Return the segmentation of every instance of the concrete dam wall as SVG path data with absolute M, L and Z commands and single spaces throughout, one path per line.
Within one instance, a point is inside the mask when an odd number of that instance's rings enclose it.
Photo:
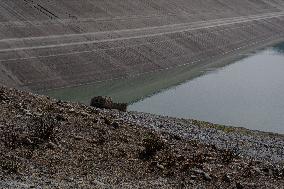
M 0 83 L 7 86 L 28 89 L 36 91 L 95 83 L 95 82 L 138 75 L 145 73 L 168 69 L 184 65 L 196 65 L 208 62 L 213 58 L 228 56 L 244 48 L 272 41 L 284 39 L 284 0 L 241 0 L 237 1 L 229 0 L 152 0 L 148 1 L 136 0 L 110 0 L 106 1 L 94 0 L 0 0 Z

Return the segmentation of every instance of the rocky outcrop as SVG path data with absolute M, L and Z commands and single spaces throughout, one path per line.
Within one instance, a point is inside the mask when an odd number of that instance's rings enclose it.
M 91 99 L 91 101 L 90 105 L 97 108 L 114 109 L 115 109 L 126 112 L 127 110 L 127 103 L 114 103 L 110 97 L 106 97 L 98 96 L 99 97 L 95 97 Z

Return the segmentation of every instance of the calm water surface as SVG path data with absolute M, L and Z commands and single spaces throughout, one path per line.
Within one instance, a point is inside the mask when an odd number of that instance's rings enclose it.
M 211 71 L 204 75 L 179 85 L 163 91 L 159 93 L 141 100 L 129 106 L 129 110 L 153 113 L 163 115 L 184 118 L 190 118 L 208 121 L 221 124 L 240 126 L 247 128 L 273 132 L 284 133 L 284 43 L 258 52 L 233 64 Z

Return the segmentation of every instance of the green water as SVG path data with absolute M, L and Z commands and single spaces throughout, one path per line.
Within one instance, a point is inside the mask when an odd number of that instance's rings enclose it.
M 184 118 L 190 118 L 208 121 L 221 124 L 241 126 L 246 128 L 279 133 L 284 133 L 284 43 L 272 47 L 261 51 L 227 66 L 208 72 L 207 74 L 184 83 L 177 86 L 172 87 L 157 94 L 150 96 L 130 105 L 129 110 L 153 113 L 163 115 Z
M 126 79 L 115 80 L 76 87 L 72 87 L 44 92 L 43 94 L 49 95 L 56 98 L 71 101 L 78 101 L 87 104 L 89 104 L 91 98 L 99 95 L 112 97 L 115 101 L 131 103 L 128 110 L 146 112 L 174 117 L 198 119 L 221 124 L 241 126 L 247 128 L 273 132 L 284 133 L 284 43 L 281 44 L 248 54 L 238 56 L 234 61 L 223 60 L 209 65 L 203 64 L 190 65 L 162 71 L 154 73 L 150 73 Z

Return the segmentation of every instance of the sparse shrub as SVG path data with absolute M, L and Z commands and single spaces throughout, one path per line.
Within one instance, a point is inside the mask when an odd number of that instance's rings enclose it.
M 206 154 L 200 153 L 195 154 L 193 156 L 192 161 L 195 165 L 204 164 L 202 163 L 206 162 Z
M 30 126 L 30 127 L 32 134 L 33 142 L 37 144 L 49 141 L 55 138 L 55 135 L 56 127 L 58 123 L 57 119 L 51 115 L 47 114 L 48 115 L 42 115 L 44 116 L 34 118 L 33 122 Z
M 31 149 L 33 149 L 39 145 L 43 143 L 48 142 L 55 139 L 56 129 L 58 122 L 55 117 L 48 114 L 49 115 L 43 115 L 39 117 L 32 117 L 30 121 L 27 123 L 27 127 L 20 130 L 16 130 L 12 128 L 10 130 L 9 128 L 0 134 L 0 141 L 8 148 L 15 149 L 21 147 L 27 147 Z
M 13 149 L 17 148 L 19 145 L 19 138 L 18 134 L 14 133 L 16 132 L 11 131 L 7 131 L 4 133 L 3 131 L 2 135 L 1 140 L 4 144 L 7 147 Z
M 235 159 L 239 157 L 240 153 L 241 152 L 237 149 L 239 148 L 235 148 L 231 149 L 226 149 L 222 151 L 221 156 L 222 161 L 226 163 L 230 163 L 231 162 Z
M 144 138 L 142 144 L 144 148 L 144 149 L 141 153 L 140 151 L 139 157 L 146 160 L 152 158 L 156 153 L 157 152 L 164 148 L 165 144 L 164 143 L 159 137 L 152 133 L 148 133 Z
M 4 171 L 10 174 L 14 174 L 19 172 L 20 165 L 21 164 L 16 161 L 12 159 L 2 158 L 4 159 L 0 159 L 0 168 Z
M 94 142 L 98 145 L 104 145 L 107 141 L 107 136 L 106 138 L 107 132 L 105 130 L 101 129 L 100 129 L 98 130 L 97 131 L 97 136 L 95 138 Z

